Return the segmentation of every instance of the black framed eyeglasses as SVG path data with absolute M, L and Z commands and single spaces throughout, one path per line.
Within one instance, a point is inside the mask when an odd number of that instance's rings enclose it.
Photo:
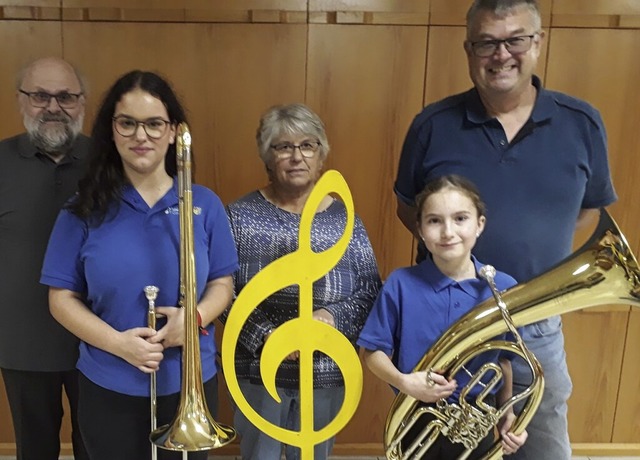
M 499 48 L 501 44 L 504 44 L 507 51 L 513 55 L 521 54 L 527 52 L 531 47 L 534 39 L 539 33 L 516 36 L 505 39 L 481 40 L 482 41 L 469 42 L 471 48 L 475 56 L 480 57 L 489 57 L 494 55 Z
M 152 118 L 142 121 L 123 115 L 112 118 L 115 130 L 119 134 L 124 137 L 131 137 L 136 133 L 138 126 L 142 125 L 145 132 L 150 139 L 158 139 L 164 136 L 171 122 L 158 117 L 159 118 Z
M 278 143 L 270 146 L 274 151 L 276 155 L 279 159 L 284 159 L 289 158 L 292 156 L 296 149 L 298 149 L 303 157 L 307 158 L 311 158 L 318 152 L 319 148 L 322 144 L 318 141 L 305 141 L 298 145 L 287 142 Z
M 65 91 L 54 94 L 42 91 L 29 92 L 19 88 L 19 92 L 28 96 L 31 106 L 38 108 L 44 108 L 48 107 L 52 98 L 56 100 L 58 104 L 61 108 L 71 109 L 76 107 L 83 93 L 70 93 Z

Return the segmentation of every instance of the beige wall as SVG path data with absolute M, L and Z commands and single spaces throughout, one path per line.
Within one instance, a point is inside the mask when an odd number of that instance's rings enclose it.
M 412 241 L 395 216 L 395 199 L 392 187 L 401 144 L 410 121 L 423 105 L 470 86 L 462 46 L 464 16 L 469 0 L 63 0 L 0 0 L 0 104 L 4 114 L 0 129 L 0 139 L 22 131 L 13 90 L 14 73 L 22 63 L 43 55 L 59 55 L 77 64 L 90 80 L 87 129 L 104 90 L 121 74 L 136 67 L 159 71 L 172 81 L 188 107 L 198 166 L 196 180 L 214 189 L 226 203 L 265 183 L 264 170 L 254 148 L 254 134 L 259 114 L 271 104 L 306 101 L 326 121 L 332 151 L 327 166 L 341 171 L 352 189 L 356 208 L 369 232 L 383 274 L 412 261 Z M 547 31 L 547 44 L 538 72 L 547 87 L 583 98 L 600 108 L 608 130 L 612 173 L 620 200 L 610 209 L 637 254 L 640 246 L 640 209 L 633 182 L 640 176 L 640 91 L 637 80 L 640 70 L 640 2 L 621 0 L 543 0 L 544 27 Z M 581 452 L 640 452 L 640 313 L 618 306 L 565 315 L 568 360 L 575 386 L 570 405 L 570 431 Z M 351 424 L 337 437 L 336 454 L 379 453 L 382 431 L 392 393 L 366 371 L 363 401 Z M 0 397 L 0 453 L 13 451 L 13 435 L 3 391 Z M 219 418 L 231 422 L 231 407 L 226 403 Z M 62 436 L 69 439 L 67 422 Z M 226 450 L 237 453 L 237 445 Z

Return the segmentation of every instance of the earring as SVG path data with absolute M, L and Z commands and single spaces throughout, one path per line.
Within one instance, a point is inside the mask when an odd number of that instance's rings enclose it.
M 480 232 L 476 232 L 476 237 L 479 237 L 480 236 Z

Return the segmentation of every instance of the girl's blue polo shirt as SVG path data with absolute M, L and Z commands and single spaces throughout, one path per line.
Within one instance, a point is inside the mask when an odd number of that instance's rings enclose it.
M 160 287 L 156 305 L 161 306 L 177 305 L 179 298 L 179 248 L 180 242 L 177 185 L 174 180 L 174 186 L 150 209 L 134 187 L 128 185 L 123 189 L 121 202 L 100 226 L 91 226 L 66 210 L 61 211 L 51 235 L 42 270 L 41 283 L 80 293 L 91 310 L 118 331 L 147 326 L 148 303 L 143 291 L 145 286 L 154 285 Z M 198 299 L 202 296 L 208 281 L 234 273 L 238 266 L 237 254 L 224 208 L 219 198 L 210 189 L 195 185 L 193 189 L 193 212 L 194 245 Z M 77 368 L 91 381 L 104 388 L 120 393 L 136 396 L 149 396 L 149 376 L 115 355 L 81 342 Z M 166 348 L 157 376 L 157 395 L 165 395 L 179 392 L 181 383 L 181 347 Z M 208 336 L 200 335 L 203 378 L 206 382 L 216 374 L 214 328 L 210 323 Z
M 456 321 L 478 304 L 493 296 L 486 280 L 476 278 L 458 282 L 446 276 L 436 267 L 431 258 L 428 257 L 418 265 L 394 270 L 385 282 L 358 339 L 357 344 L 368 350 L 375 351 L 379 350 L 392 357 L 392 362 L 401 373 L 410 373 L 437 339 Z M 498 362 L 501 351 L 494 351 L 480 354 L 465 366 L 472 374 L 486 362 Z M 496 287 L 501 290 L 514 286 L 516 282 L 512 277 L 497 271 L 495 278 Z M 462 370 L 455 377 L 459 387 L 449 399 L 454 402 L 458 400 L 459 392 L 470 379 Z M 469 394 L 473 397 L 480 392 L 481 388 L 477 386 Z M 477 273 L 483 264 L 473 258 Z M 505 339 L 506 333 L 497 338 Z

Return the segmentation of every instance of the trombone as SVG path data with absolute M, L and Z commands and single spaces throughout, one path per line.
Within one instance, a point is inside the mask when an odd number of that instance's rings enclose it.
M 151 393 L 152 429 L 149 437 L 152 444 L 152 452 L 158 447 L 163 449 L 183 452 L 183 459 L 187 459 L 187 452 L 208 450 L 221 447 L 231 442 L 237 434 L 232 427 L 217 423 L 208 410 L 204 396 L 197 317 L 197 299 L 193 228 L 193 203 L 191 185 L 191 136 L 186 123 L 180 123 L 177 128 L 176 143 L 180 229 L 180 306 L 184 308 L 185 320 L 185 338 L 182 351 L 182 372 L 180 401 L 176 415 L 170 424 L 155 428 L 156 421 L 155 412 L 156 399 L 155 394 L 155 373 L 151 378 Z M 155 327 L 155 313 L 153 323 Z

